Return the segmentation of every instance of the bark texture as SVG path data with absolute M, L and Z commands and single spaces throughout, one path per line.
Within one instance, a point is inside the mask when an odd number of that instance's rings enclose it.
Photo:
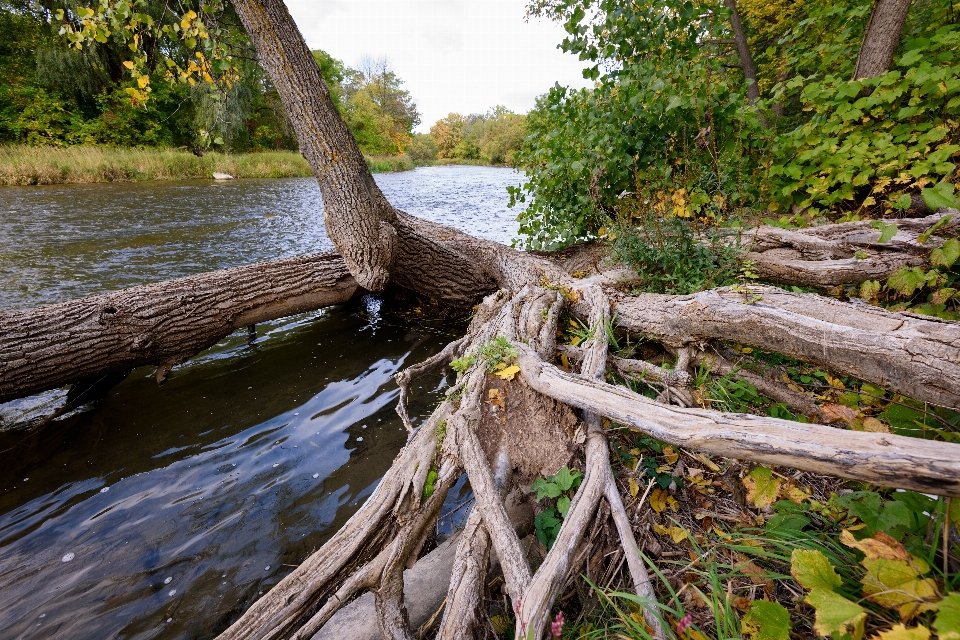
M 300 150 L 308 162 L 319 184 L 323 200 L 327 233 L 360 285 L 371 290 L 381 290 L 393 276 L 399 282 L 429 296 L 460 304 L 473 303 L 477 297 L 495 289 L 491 280 L 478 266 L 443 244 L 424 237 L 413 227 L 402 225 L 396 209 L 386 200 L 373 178 L 356 142 L 332 101 L 329 90 L 311 53 L 282 0 L 235 0 L 234 5 L 280 96 L 297 137 Z M 432 271 L 423 268 L 425 264 L 435 265 L 444 271 Z
M 754 104 L 759 98 L 759 90 L 756 65 L 751 54 L 745 30 L 740 17 L 735 0 L 724 0 L 724 4 L 730 12 L 730 21 L 744 76 L 747 81 L 747 92 L 749 103 Z
M 871 78 L 886 72 L 890 67 L 899 42 L 911 2 L 910 0 L 876 0 L 863 39 L 853 75 L 853 80 Z
M 339 255 L 329 252 L 214 272 L 147 285 L 0 316 L 0 402 L 53 388 L 91 376 L 120 372 L 144 365 L 158 365 L 158 381 L 163 382 L 171 367 L 190 358 L 238 328 L 347 301 L 358 287 Z
M 934 233 L 943 234 L 960 227 L 960 211 L 953 209 L 943 209 L 939 212 L 922 218 L 892 221 L 897 225 L 897 233 L 885 243 L 879 243 L 880 231 L 870 226 L 869 221 L 826 225 L 800 230 L 791 230 L 770 226 L 761 226 L 744 237 L 748 252 L 746 259 L 754 262 L 759 276 L 767 281 L 808 286 L 830 286 L 860 283 L 867 280 L 884 279 L 903 267 L 928 266 L 930 250 L 943 243 L 943 236 L 933 235 L 920 242 L 920 236 L 947 216 L 953 216 Z

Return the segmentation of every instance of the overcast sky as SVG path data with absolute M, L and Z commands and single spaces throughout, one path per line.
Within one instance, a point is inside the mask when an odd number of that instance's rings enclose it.
M 357 67 L 363 56 L 386 57 L 417 103 L 422 119 L 418 130 L 425 132 L 437 120 L 452 112 L 465 114 L 483 112 L 499 103 L 520 114 L 534 107 L 535 97 L 546 92 L 556 82 L 569 86 L 587 86 L 581 75 L 583 64 L 574 56 L 560 52 L 556 47 L 565 35 L 560 25 L 541 20 L 524 21 L 524 0 L 299 0 L 285 0 L 310 48 L 320 48 L 352 67 Z

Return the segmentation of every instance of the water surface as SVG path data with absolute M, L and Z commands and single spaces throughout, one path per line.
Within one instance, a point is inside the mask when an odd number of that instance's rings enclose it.
M 461 326 L 388 310 L 375 295 L 348 304 L 260 325 L 253 344 L 240 331 L 176 370 L 167 385 L 158 388 L 147 368 L 136 371 L 97 406 L 55 422 L 36 433 L 17 432 L 0 437 L 0 638 L 196 638 L 213 636 L 334 533 L 373 490 L 407 436 L 393 409 L 398 397 L 393 373 L 434 353 L 463 330 Z M 125 286 L 328 248 L 317 187 L 311 179 L 0 188 L 0 311 L 36 306 Z M 517 227 L 503 187 L 520 179 L 513 171 L 478 167 L 441 167 L 376 177 L 390 200 L 407 211 L 501 241 L 509 240 Z M 416 385 L 415 420 L 424 419 L 441 395 L 445 380 L 437 376 Z M 0 405 L 0 420 L 9 420 L 54 404 L 62 391 Z M 447 518 L 447 528 L 463 515 L 462 511 Z

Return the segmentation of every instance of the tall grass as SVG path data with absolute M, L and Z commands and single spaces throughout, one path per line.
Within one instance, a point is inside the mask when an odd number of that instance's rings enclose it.
M 398 155 L 396 156 L 365 156 L 366 162 L 372 173 L 395 172 L 413 170 L 415 167 L 413 160 L 407 155 Z
M 226 173 L 238 178 L 272 178 L 310 176 L 312 172 L 306 161 L 299 153 L 290 151 L 277 151 L 243 154 L 226 154 L 210 152 L 199 158 L 188 151 L 162 148 L 130 149 L 87 146 L 61 147 L 37 147 L 22 145 L 0 146 L 0 186 L 159 180 L 177 180 L 211 178 L 214 172 Z M 414 163 L 406 156 L 368 158 L 367 163 L 373 172 L 411 170 Z

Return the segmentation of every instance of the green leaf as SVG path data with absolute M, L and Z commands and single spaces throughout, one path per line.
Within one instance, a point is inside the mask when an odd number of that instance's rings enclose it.
M 841 579 L 825 555 L 818 550 L 809 550 L 795 549 L 791 555 L 791 574 L 797 582 L 807 589 L 812 590 L 824 590 L 831 591 L 841 585 Z
M 545 498 L 558 498 L 562 493 L 560 487 L 555 483 L 546 481 L 542 478 L 537 478 L 532 485 L 532 490 L 537 492 L 536 500 L 539 501 Z
M 819 588 L 814 590 L 806 597 L 805 601 L 816 609 L 815 630 L 823 636 L 841 636 L 849 634 L 853 640 L 860 640 L 864 634 L 864 626 L 866 615 L 864 608 L 831 590 Z
M 878 220 L 870 223 L 872 227 L 882 231 L 877 242 L 882 244 L 887 242 L 895 236 L 898 228 L 896 224 L 887 224 L 882 221 Z
M 960 640 L 960 593 L 954 592 L 950 592 L 938 605 L 938 613 L 933 625 L 938 634 L 939 640 Z
M 921 243 L 925 243 L 933 233 L 935 233 L 939 228 L 948 223 L 952 219 L 954 214 L 949 214 L 944 216 L 931 227 L 929 229 L 918 236 L 918 241 Z
M 926 188 L 922 190 L 921 195 L 926 205 L 934 210 L 944 207 L 951 208 L 956 208 L 960 206 L 953 194 L 953 186 L 948 183 L 939 183 L 933 188 Z M 949 189 L 945 188 L 937 188 L 944 184 L 949 185 Z
M 742 632 L 747 635 L 753 640 L 789 640 L 791 627 L 789 611 L 779 603 L 760 600 L 755 600 L 750 609 L 742 619 Z
M 946 268 L 950 268 L 960 257 L 960 239 L 952 238 L 945 242 L 942 246 L 932 251 L 930 255 L 931 265 L 938 266 Z
M 565 492 L 579 485 L 582 478 L 582 473 L 576 470 L 572 470 L 565 466 L 556 474 L 548 479 L 557 484 L 561 492 Z
M 565 518 L 570 509 L 571 501 L 569 497 L 563 496 L 558 499 L 557 504 L 557 508 L 561 516 Z

